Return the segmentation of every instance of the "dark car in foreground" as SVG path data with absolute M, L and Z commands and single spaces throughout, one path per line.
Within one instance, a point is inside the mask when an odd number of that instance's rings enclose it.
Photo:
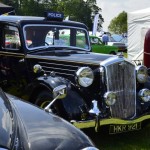
M 93 144 L 87 136 L 78 129 L 76 128 L 72 125 L 54 114 L 45 112 L 44 110 L 37 107 L 26 102 L 25 102 L 18 98 L 9 94 L 5 94 L 0 87 L 0 150 L 70 150 L 68 149 L 75 150 L 99 150 L 95 148 Z
M 116 55 L 112 55 L 96 53 L 91 52 L 91 47 L 89 38 L 88 29 L 85 24 L 71 21 L 62 20 L 62 14 L 49 13 L 44 17 L 12 16 L 0 16 L 0 30 L 1 34 L 0 43 L 0 63 L 1 71 L 0 69 L 1 82 L 5 91 L 11 93 L 31 102 L 66 119 L 77 127 L 84 128 L 95 127 L 96 131 L 100 126 L 109 125 L 111 133 L 125 132 L 140 129 L 144 121 L 150 118 L 150 78 L 147 72 L 147 67 L 142 65 L 136 66 L 130 61 L 122 56 L 122 54 Z M 58 98 L 55 93 L 58 90 L 66 86 L 65 97 L 61 96 Z M 6 44 L 7 39 L 9 39 L 10 45 Z

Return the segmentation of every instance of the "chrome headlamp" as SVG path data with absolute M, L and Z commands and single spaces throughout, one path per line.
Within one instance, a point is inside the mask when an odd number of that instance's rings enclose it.
M 76 73 L 76 76 L 78 84 L 84 87 L 88 87 L 89 86 L 93 83 L 94 77 L 94 75 L 92 69 L 91 69 L 88 67 L 82 67 L 78 69 Z
M 116 101 L 117 97 L 115 93 L 113 92 L 106 92 L 104 95 L 104 99 L 106 104 L 109 106 L 114 105 Z
M 94 147 L 87 147 L 81 150 L 100 150 Z
M 139 83 L 145 83 L 147 80 L 148 75 L 147 71 L 147 67 L 142 65 L 138 66 L 137 66 L 136 70 L 136 74 L 137 80 Z
M 140 90 L 138 94 L 143 102 L 149 102 L 150 100 L 150 90 L 148 89 L 144 89 Z

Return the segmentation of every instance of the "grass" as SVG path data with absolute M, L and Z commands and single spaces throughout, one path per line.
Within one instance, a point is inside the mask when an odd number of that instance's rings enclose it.
M 99 133 L 94 132 L 92 129 L 89 129 L 83 130 L 93 141 L 95 143 L 96 147 L 100 149 L 101 150 L 150 150 L 150 125 L 149 125 L 140 130 L 136 131 L 129 132 L 125 133 L 110 135 L 107 131 L 106 133 L 106 128 L 101 130 Z

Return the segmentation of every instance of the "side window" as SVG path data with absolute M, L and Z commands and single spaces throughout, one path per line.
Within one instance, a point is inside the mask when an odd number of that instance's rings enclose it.
M 13 26 L 5 26 L 4 31 L 4 40 L 3 47 L 8 49 L 15 50 L 19 50 L 19 49 L 21 45 L 19 44 L 21 44 L 19 36 L 19 32 L 17 28 Z

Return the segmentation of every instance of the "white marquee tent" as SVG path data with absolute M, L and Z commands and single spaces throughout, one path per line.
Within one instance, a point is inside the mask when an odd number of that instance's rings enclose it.
M 139 11 L 129 12 L 128 15 L 128 58 L 131 60 L 143 60 L 143 55 L 144 43 L 145 35 L 148 30 L 150 27 L 150 8 L 145 8 L 147 9 L 137 10 Z

